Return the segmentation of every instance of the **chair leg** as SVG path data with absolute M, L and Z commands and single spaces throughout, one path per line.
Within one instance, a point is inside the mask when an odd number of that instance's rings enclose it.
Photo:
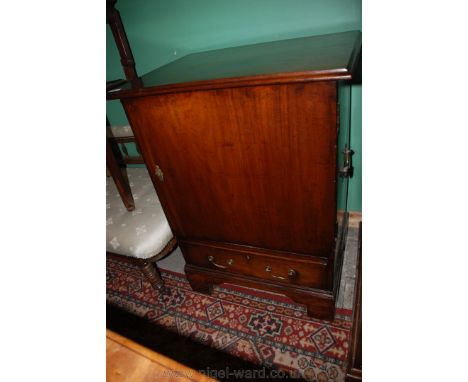
M 155 264 L 151 262 L 143 262 L 143 263 L 139 265 L 139 267 L 141 271 L 155 289 L 160 290 L 164 287 L 164 283 Z

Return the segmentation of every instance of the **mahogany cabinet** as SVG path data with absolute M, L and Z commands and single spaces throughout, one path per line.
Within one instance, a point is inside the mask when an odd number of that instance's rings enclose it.
M 285 294 L 295 301 L 306 305 L 311 316 L 333 319 L 336 294 L 340 278 L 343 249 L 346 233 L 346 206 L 348 178 L 352 171 L 349 146 L 350 81 L 358 61 L 361 45 L 360 32 L 349 32 L 279 41 L 191 54 L 157 69 L 142 77 L 139 86 L 127 84 L 112 92 L 108 98 L 121 100 L 173 232 L 176 236 L 187 264 L 185 270 L 193 289 L 208 293 L 212 284 L 229 283 L 263 289 Z

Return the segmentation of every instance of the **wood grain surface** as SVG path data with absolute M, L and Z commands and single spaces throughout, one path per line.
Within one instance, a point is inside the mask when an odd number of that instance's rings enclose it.
M 349 173 L 343 170 L 349 140 L 349 102 L 344 81 L 352 78 L 360 52 L 361 34 L 355 31 L 319 36 L 314 36 L 192 54 L 155 70 L 142 78 L 142 86 L 138 88 L 125 87 L 112 93 L 114 98 L 120 98 L 172 230 L 180 243 L 187 264 L 184 270 L 193 289 L 206 292 L 215 284 L 226 282 L 280 292 L 307 306 L 310 315 L 332 320 L 341 271 L 342 259 L 347 229 L 346 197 Z
M 108 329 L 106 332 L 106 373 L 108 382 L 177 382 L 187 382 L 191 381 L 214 382 L 215 380 L 208 377 L 171 359 L 166 357 L 151 350 Z
M 171 94 L 124 100 L 124 105 L 159 197 L 174 234 L 179 238 L 184 238 L 234 243 L 318 256 L 327 258 L 333 255 L 336 212 L 336 139 L 337 135 L 336 83 L 325 81 L 305 84 L 276 85 Z M 163 181 L 155 175 L 156 165 L 164 175 Z
M 156 69 L 141 77 L 141 86 L 136 86 L 128 83 L 120 87 L 119 91 L 108 92 L 108 98 L 113 99 L 171 92 L 199 90 L 204 89 L 272 83 L 296 82 L 323 80 L 347 80 L 351 79 L 359 58 L 361 43 L 361 32 L 357 31 L 306 37 L 235 47 L 190 54 Z

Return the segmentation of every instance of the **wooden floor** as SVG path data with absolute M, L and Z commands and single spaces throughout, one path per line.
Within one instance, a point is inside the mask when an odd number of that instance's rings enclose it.
M 144 382 L 148 381 L 173 382 L 187 382 L 192 381 L 213 382 L 216 381 L 167 357 L 166 357 L 138 344 L 114 332 L 107 330 L 106 339 L 106 369 L 108 382 Z

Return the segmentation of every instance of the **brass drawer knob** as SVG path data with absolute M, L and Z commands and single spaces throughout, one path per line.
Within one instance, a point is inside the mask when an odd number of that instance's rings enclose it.
M 295 277 L 296 277 L 297 273 L 294 269 L 288 269 L 288 271 L 287 276 L 283 276 L 277 275 L 272 273 L 272 269 L 271 266 L 267 265 L 265 268 L 265 271 L 270 274 L 271 277 L 282 280 L 285 280 L 289 278 L 291 279 Z
M 208 255 L 208 261 L 213 265 L 218 268 L 225 269 L 234 264 L 234 260 L 233 259 L 229 259 L 227 263 L 227 266 L 219 264 L 216 263 L 214 257 L 210 255 L 209 257 Z

